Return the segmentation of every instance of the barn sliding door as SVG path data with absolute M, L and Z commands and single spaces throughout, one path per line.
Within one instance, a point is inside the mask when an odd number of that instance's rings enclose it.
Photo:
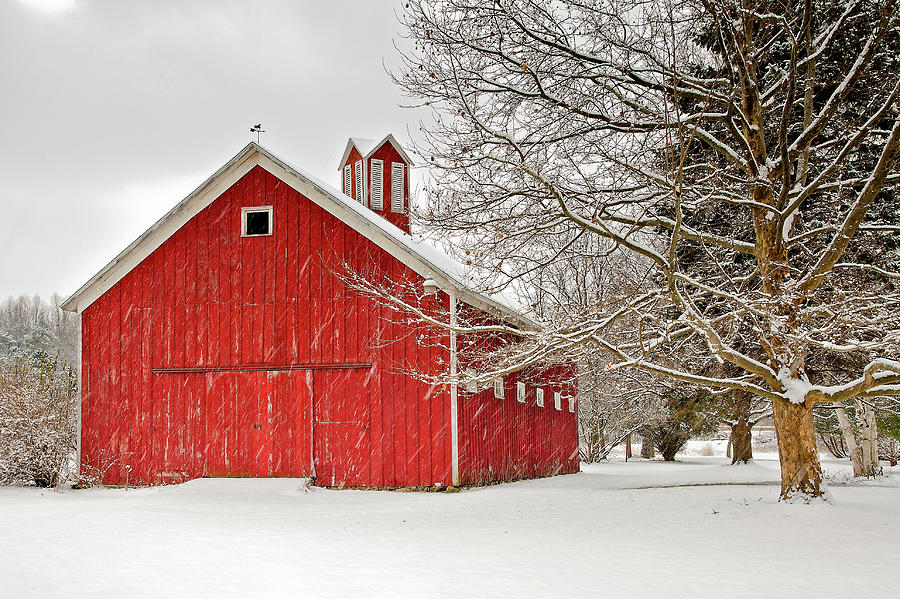
M 312 476 L 312 372 L 297 370 L 213 372 L 169 372 L 157 374 L 154 383 L 156 399 L 153 406 L 151 434 L 153 458 L 156 466 L 156 482 L 175 482 L 199 476 L 239 476 L 257 477 L 290 476 L 301 477 Z
M 311 380 L 307 371 L 246 371 L 242 372 L 207 372 L 206 449 L 206 476 L 244 476 L 261 477 L 284 476 L 311 476 Z

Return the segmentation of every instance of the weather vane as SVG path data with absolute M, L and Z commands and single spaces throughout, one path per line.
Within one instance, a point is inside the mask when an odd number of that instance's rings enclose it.
M 250 128 L 250 132 L 255 132 L 257 135 L 257 143 L 259 143 L 260 138 L 260 134 L 266 131 L 262 129 L 261 123 L 257 123 L 257 124 L 253 126 Z

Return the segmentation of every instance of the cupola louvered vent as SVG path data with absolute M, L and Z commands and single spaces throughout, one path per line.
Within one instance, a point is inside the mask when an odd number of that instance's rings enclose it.
M 391 163 L 391 211 L 397 213 L 404 213 L 404 165 L 401 163 Z
M 378 159 L 371 159 L 371 166 L 370 205 L 373 210 L 382 211 L 384 206 L 383 197 L 383 188 L 384 170 L 383 161 Z
M 355 163 L 355 183 L 356 187 L 355 194 L 355 198 L 357 201 L 362 203 L 364 201 L 363 182 L 363 162 L 360 160 Z

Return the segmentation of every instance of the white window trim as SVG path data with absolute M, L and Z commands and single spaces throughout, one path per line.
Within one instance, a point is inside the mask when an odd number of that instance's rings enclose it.
M 558 392 L 554 392 L 554 406 L 555 410 L 560 411 L 562 410 L 562 397 L 561 392 L 557 391 Z
M 504 399 L 504 381 L 503 377 L 499 377 L 494 379 L 493 383 L 494 397 L 497 399 Z
M 526 387 L 524 382 L 516 382 L 516 398 L 519 403 L 526 403 Z
M 266 206 L 242 207 L 241 210 L 241 237 L 255 237 L 272 236 L 274 229 L 273 210 L 273 206 L 268 205 Z M 260 212 L 268 212 L 269 216 L 269 232 L 265 234 L 248 234 L 246 230 L 247 228 L 247 214 L 252 213 L 257 213 Z
M 544 391 L 542 388 L 538 388 L 537 390 L 536 388 L 536 405 L 539 407 L 544 407 L 545 403 L 544 402 Z
M 383 211 L 384 207 L 384 193 L 384 164 L 382 160 L 378 159 L 371 159 L 371 165 L 372 173 L 370 185 L 370 208 L 379 211 Z M 376 162 L 380 168 L 380 176 L 376 177 Z M 375 182 L 378 181 L 378 189 L 377 194 L 375 188 Z
M 469 393 L 473 394 L 478 392 L 478 386 L 477 381 L 473 380 L 468 380 L 465 385 L 465 390 Z M 470 366 L 465 369 L 466 379 L 474 379 L 477 375 L 476 370 Z
M 575 396 L 569 396 L 568 398 L 569 410 L 570 413 L 574 413 L 576 410 L 576 400 Z
M 352 179 L 353 175 L 351 163 L 344 166 L 344 183 L 343 187 L 345 195 L 350 196 L 352 195 Z

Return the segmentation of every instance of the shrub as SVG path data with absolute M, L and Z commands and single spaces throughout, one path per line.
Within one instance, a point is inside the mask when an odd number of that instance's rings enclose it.
M 38 486 L 55 486 L 65 477 L 77 443 L 77 378 L 74 369 L 41 351 L 37 351 L 29 357 L 14 355 L 0 361 L 0 484 L 34 484 Z

